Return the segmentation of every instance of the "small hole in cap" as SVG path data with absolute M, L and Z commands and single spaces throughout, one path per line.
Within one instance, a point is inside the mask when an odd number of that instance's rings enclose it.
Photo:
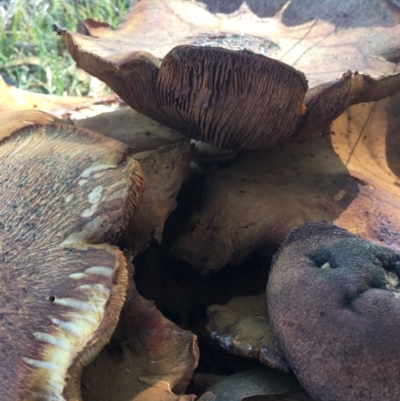
M 49 296 L 48 295 L 47 300 L 52 303 L 55 301 L 55 297 L 53 296 Z

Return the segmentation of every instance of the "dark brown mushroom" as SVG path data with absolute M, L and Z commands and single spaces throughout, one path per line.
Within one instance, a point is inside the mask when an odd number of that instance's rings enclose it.
M 124 302 L 128 279 L 125 258 L 118 248 L 104 243 L 116 241 L 138 206 L 143 192 L 144 181 L 140 166 L 128 154 L 128 148 L 121 143 L 89 131 L 68 126 L 50 124 L 45 126 L 35 125 L 23 128 L 0 142 L 0 284 L 0 332 L 2 344 L 0 399 L 5 401 L 34 400 L 80 400 L 80 379 L 82 368 L 94 358 L 108 341 L 118 321 L 120 311 Z
M 208 11 L 201 2 L 173 0 L 145 0 L 134 4 L 125 21 L 114 31 L 105 25 L 91 20 L 85 20 L 87 36 L 61 31 L 71 55 L 81 68 L 105 82 L 135 110 L 196 139 L 207 141 L 218 147 L 226 149 L 263 149 L 316 132 L 339 115 L 351 104 L 380 99 L 393 94 L 400 89 L 400 69 L 394 62 L 400 51 L 400 10 L 397 4 L 375 0 L 360 12 L 359 0 L 341 0 L 329 5 L 329 17 L 319 2 L 308 2 L 307 6 L 299 8 L 296 2 L 276 4 L 275 14 L 269 14 L 271 2 L 258 1 L 255 13 L 244 1 L 238 13 L 228 14 L 215 13 L 221 3 L 216 0 L 207 1 Z M 307 85 L 303 72 L 309 81 L 310 89 L 306 95 Z
M 381 400 L 394 401 L 400 399 L 400 387 L 398 379 L 400 375 L 400 284 L 400 252 L 369 242 L 335 226 L 321 223 L 309 223 L 291 232 L 274 258 L 267 288 L 267 302 L 271 324 L 279 346 L 294 372 L 303 386 L 316 401 L 348 401 L 359 400 L 372 401 Z
M 255 251 L 273 253 L 283 241 L 290 230 L 305 222 L 314 221 L 324 221 L 331 222 L 365 238 L 400 249 L 400 194 L 398 174 L 400 170 L 395 163 L 400 143 L 394 139 L 399 136 L 399 115 L 394 112 L 400 103 L 400 95 L 376 103 L 353 106 L 328 129 L 300 143 L 290 144 L 267 151 L 260 151 L 241 155 L 229 165 L 211 172 L 197 186 L 193 194 L 190 216 L 171 251 L 174 256 L 187 262 L 204 275 L 230 264 L 238 264 Z M 392 154 L 390 167 L 387 160 L 387 154 Z M 392 144 L 389 149 L 385 144 L 390 138 Z

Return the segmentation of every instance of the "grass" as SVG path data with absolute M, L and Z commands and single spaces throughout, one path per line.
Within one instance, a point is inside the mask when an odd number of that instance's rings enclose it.
M 43 93 L 63 95 L 86 95 L 89 90 L 89 81 L 85 75 L 76 70 L 75 64 L 69 55 L 62 39 L 55 34 L 54 25 L 75 31 L 79 20 L 90 17 L 97 20 L 106 21 L 115 28 L 122 19 L 133 0 L 0 0 L 0 73 L 10 83 L 20 88 Z

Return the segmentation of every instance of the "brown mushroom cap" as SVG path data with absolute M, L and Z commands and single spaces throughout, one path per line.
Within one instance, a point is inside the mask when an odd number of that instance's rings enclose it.
M 194 401 L 196 396 L 192 394 L 182 395 L 191 380 L 194 371 L 198 364 L 199 354 L 196 336 L 189 331 L 184 330 L 177 326 L 162 315 L 153 302 L 142 297 L 137 291 L 133 277 L 133 266 L 128 262 L 129 281 L 126 301 L 121 312 L 121 318 L 109 344 L 101 352 L 98 356 L 84 371 L 82 375 L 83 397 L 85 401 L 162 401 Z
M 271 150 L 243 153 L 228 165 L 211 172 L 195 188 L 189 218 L 171 250 L 174 256 L 187 262 L 200 272 L 207 274 L 230 264 L 238 264 L 253 252 L 275 252 L 291 230 L 306 222 L 315 221 L 331 222 L 367 239 L 400 249 L 400 169 L 398 165 L 400 114 L 396 112 L 400 105 L 400 95 L 374 103 L 352 106 L 332 124 L 330 132 L 326 130 L 299 143 L 285 145 Z
M 219 342 L 220 346 L 228 352 L 237 355 L 246 357 L 259 359 L 262 363 L 277 369 L 288 371 L 288 366 L 277 347 L 269 321 L 265 296 L 265 292 L 257 296 L 241 296 L 230 299 L 226 305 L 212 305 L 207 308 L 208 322 L 206 327 L 212 338 Z
M 381 400 L 394 401 L 400 399 L 400 335 L 400 253 L 357 237 L 338 227 L 321 223 L 309 223 L 293 231 L 285 241 L 274 259 L 267 287 L 267 304 L 272 327 L 279 346 L 302 385 L 316 401 L 348 401 L 359 400 L 372 401 Z
M 400 49 L 400 13 L 395 4 L 374 0 L 365 9 L 360 11 L 359 0 L 339 0 L 323 7 L 315 0 L 300 8 L 296 2 L 275 4 L 275 12 L 271 13 L 271 2 L 236 2 L 241 11 L 230 14 L 218 14 L 222 2 L 215 0 L 207 1 L 208 11 L 200 1 L 163 0 L 143 0 L 133 5 L 125 21 L 115 30 L 91 20 L 85 20 L 85 32 L 88 36 L 61 31 L 71 55 L 81 68 L 105 82 L 133 108 L 157 121 L 174 128 L 186 135 L 209 142 L 224 149 L 264 149 L 279 143 L 315 132 L 338 116 L 352 104 L 380 99 L 391 95 L 400 89 L 400 70 L 395 61 Z M 310 89 L 305 97 L 307 87 L 303 72 L 309 81 Z
M 0 280 L 2 288 L 0 292 L 0 331 L 2 354 L 0 365 L 0 400 L 80 400 L 80 377 L 82 368 L 93 359 L 110 337 L 116 325 L 125 297 L 127 282 L 126 260 L 117 247 L 103 243 L 116 240 L 130 217 L 137 208 L 143 191 L 144 182 L 140 166 L 127 155 L 127 147 L 119 142 L 88 131 L 68 126 L 51 125 L 26 127 L 0 142 Z

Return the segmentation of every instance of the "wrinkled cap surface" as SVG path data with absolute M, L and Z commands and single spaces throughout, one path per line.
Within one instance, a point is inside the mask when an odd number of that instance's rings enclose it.
M 68 126 L 31 126 L 16 132 L 0 143 L 0 331 L 2 355 L 0 363 L 0 400 L 14 400 L 50 401 L 59 400 L 80 400 L 80 376 L 82 368 L 93 359 L 110 337 L 116 325 L 125 297 L 127 282 L 126 260 L 116 247 L 103 243 L 116 240 L 140 201 L 144 184 L 140 165 L 127 155 L 127 147 L 119 142 L 88 131 Z
M 302 385 L 316 401 L 384 400 L 393 401 L 400 399 L 400 387 L 398 379 L 400 375 L 400 338 L 398 334 L 400 330 L 400 253 L 357 237 L 338 227 L 321 223 L 309 223 L 291 232 L 274 259 L 267 289 L 267 304 L 272 327 L 279 346 Z
M 224 149 L 263 149 L 315 132 L 338 116 L 351 104 L 379 99 L 391 95 L 400 89 L 400 71 L 396 63 L 400 50 L 400 9 L 395 1 L 372 0 L 366 8 L 357 0 L 342 0 L 334 2 L 238 1 L 225 3 L 219 1 L 143 0 L 133 5 L 124 22 L 114 31 L 105 24 L 88 19 L 84 24 L 83 35 L 61 31 L 71 55 L 81 68 L 105 82 L 134 109 L 193 138 L 202 140 Z

